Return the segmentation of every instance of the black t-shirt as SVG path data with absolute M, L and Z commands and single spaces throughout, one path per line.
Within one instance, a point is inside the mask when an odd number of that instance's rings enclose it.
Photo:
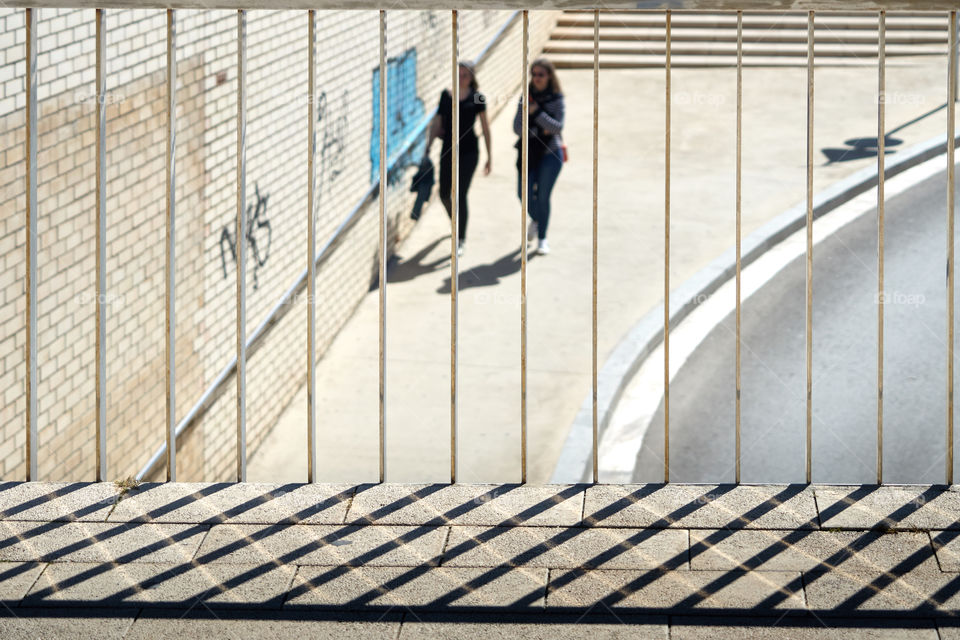
M 471 90 L 466 97 L 460 101 L 459 120 L 461 153 L 478 153 L 478 140 L 474 130 L 474 125 L 478 114 L 486 111 L 486 104 L 485 97 L 482 93 Z M 450 91 L 444 89 L 440 98 L 438 111 L 441 117 L 443 132 L 442 140 L 444 149 L 450 149 L 452 145 L 452 139 L 450 133 L 452 129 L 452 95 Z

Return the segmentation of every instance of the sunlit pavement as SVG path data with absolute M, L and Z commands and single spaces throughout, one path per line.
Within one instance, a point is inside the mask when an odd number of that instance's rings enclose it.
M 111 484 L 4 483 L 0 489 L 0 637 L 74 637 L 517 637 L 738 637 L 746 630 L 760 637 L 939 637 L 954 637 L 960 580 L 960 492 L 937 486 L 894 487 L 678 485 L 563 486 L 457 485 L 147 484 L 121 492 Z

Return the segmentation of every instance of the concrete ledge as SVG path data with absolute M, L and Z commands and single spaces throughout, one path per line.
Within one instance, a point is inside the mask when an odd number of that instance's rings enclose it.
M 144 523 L 44 523 L 14 521 L 0 523 L 0 562 L 186 562 L 193 557 L 208 530 L 208 526 L 179 524 L 175 525 L 161 525 Z
M 271 564 L 277 562 L 306 566 L 315 565 L 339 566 L 417 566 L 438 564 L 448 533 L 446 528 L 419 526 L 319 526 L 297 525 L 288 526 L 266 525 L 218 525 L 211 530 L 199 551 L 197 561 L 204 564 Z
M 477 567 L 504 566 L 575 569 L 579 568 L 630 569 L 652 569 L 668 567 L 672 569 L 687 569 L 688 532 L 680 529 L 659 531 L 654 535 L 646 535 L 629 528 L 567 528 L 525 527 L 502 528 L 452 527 L 442 565 L 449 567 Z
M 144 483 L 126 494 L 109 515 L 109 521 L 145 521 L 171 523 L 186 523 L 339 524 L 344 522 L 348 505 L 354 494 L 356 487 L 349 485 L 228 483 Z
M 103 521 L 117 500 L 119 492 L 113 483 L 48 483 L 26 482 L 2 482 L 0 486 L 0 520 L 55 521 Z
M 815 489 L 817 503 L 820 510 L 822 526 L 826 528 L 842 528 L 895 531 L 899 530 L 932 529 L 960 530 L 960 495 L 955 486 L 886 486 L 881 489 L 866 493 L 862 487 L 819 487 Z
M 604 362 L 598 374 L 597 418 L 599 439 L 606 428 L 624 390 L 643 362 L 662 343 L 664 308 L 662 302 L 644 315 L 618 343 Z M 592 392 L 585 397 L 571 427 L 551 479 L 551 483 L 584 482 L 592 479 L 593 421 L 593 401 Z M 735 275 L 736 271 L 736 247 L 729 249 L 670 293 L 670 326 L 675 326 L 690 314 L 697 305 Z M 806 225 L 807 202 L 800 202 L 741 240 L 741 267 L 749 265 L 778 243 Z M 813 215 L 816 219 L 877 185 L 878 173 L 875 166 L 862 169 L 816 194 L 813 199 Z M 890 178 L 933 157 L 946 153 L 947 136 L 942 135 L 913 146 L 886 159 L 885 178 Z
M 586 572 L 573 570 L 552 575 L 547 607 L 583 607 L 602 603 L 613 608 L 669 609 L 684 606 L 697 607 L 747 609 L 759 611 L 768 610 L 801 610 L 805 608 L 800 572 L 677 572 L 655 575 L 650 572 L 628 571 L 600 571 Z
M 232 621 L 226 628 L 270 635 L 272 627 L 244 627 L 245 615 L 276 621 L 281 628 L 294 618 L 316 622 L 318 637 L 335 637 L 356 623 L 374 633 L 397 633 L 399 621 L 380 625 L 380 614 L 396 613 L 476 615 L 477 624 L 495 624 L 506 637 L 512 627 L 601 613 L 633 616 L 655 635 L 664 630 L 664 616 L 721 616 L 770 624 L 784 614 L 849 620 L 842 624 L 874 628 L 883 621 L 895 628 L 960 628 L 960 529 L 956 525 L 958 490 L 938 486 L 709 485 L 545 486 L 493 485 L 362 485 L 358 486 L 209 484 L 132 487 L 119 504 L 130 500 L 129 519 L 121 522 L 115 509 L 107 522 L 76 521 L 68 509 L 55 512 L 62 520 L 0 520 L 0 604 L 54 628 L 75 617 L 80 630 L 103 618 L 107 635 L 133 620 L 146 620 L 140 632 L 147 635 L 165 620 L 161 610 L 170 609 L 203 629 L 208 613 Z M 0 492 L 0 513 L 24 514 L 47 495 L 72 495 L 71 486 L 35 484 Z M 306 503 L 326 504 L 331 496 L 347 496 L 336 525 L 300 520 Z M 24 637 L 12 618 L 0 614 L 1 637 Z M 194 513 L 197 522 L 158 523 L 154 517 Z M 277 523 L 241 521 L 255 512 L 257 519 L 275 515 Z M 699 625 L 686 621 L 683 633 L 692 636 Z M 90 506 L 81 500 L 75 505 L 82 513 Z
M 580 522 L 586 485 L 550 485 L 539 487 L 527 485 L 400 485 L 384 484 L 359 486 L 350 508 L 346 521 L 358 524 L 422 524 L 503 525 L 573 526 Z
M 813 491 L 805 485 L 684 485 L 678 484 L 652 485 L 596 485 L 587 490 L 584 525 L 601 527 L 620 526 L 650 529 L 671 528 L 783 529 L 808 529 L 820 527 Z
M 177 565 L 157 564 L 127 564 L 122 566 L 82 563 L 56 563 L 48 566 L 23 601 L 25 606 L 84 607 L 139 607 L 143 606 L 187 608 L 202 603 L 207 607 L 236 607 L 246 609 L 279 608 L 296 571 L 295 567 L 262 565 L 207 565 L 200 567 L 184 564 Z
M 299 571 L 287 602 L 288 607 L 312 606 L 326 608 L 349 608 L 368 605 L 375 607 L 407 607 L 423 609 L 442 610 L 447 607 L 471 609 L 530 610 L 543 610 L 548 574 L 547 569 L 526 569 L 521 571 L 497 570 L 486 568 L 435 568 L 428 571 L 406 568 L 318 569 L 310 568 Z

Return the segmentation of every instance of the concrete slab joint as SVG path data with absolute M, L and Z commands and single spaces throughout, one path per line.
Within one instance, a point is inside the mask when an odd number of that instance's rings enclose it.
M 15 637 L 16 624 L 55 626 L 71 615 L 99 616 L 124 629 L 134 618 L 154 626 L 174 611 L 194 629 L 214 612 L 231 624 L 300 619 L 313 624 L 353 621 L 365 630 L 392 619 L 389 628 L 456 613 L 456 620 L 483 625 L 543 624 L 537 615 L 550 611 L 551 623 L 601 615 L 596 624 L 627 624 L 626 630 L 647 629 L 661 638 L 677 616 L 697 616 L 677 626 L 678 637 L 715 627 L 717 615 L 745 626 L 777 626 L 785 613 L 792 614 L 781 631 L 801 629 L 810 615 L 852 629 L 927 630 L 952 629 L 960 591 L 960 529 L 950 515 L 958 513 L 958 492 L 948 487 L 661 485 L 586 486 L 450 485 L 266 485 L 217 483 L 145 485 L 130 493 L 103 522 L 107 485 L 8 483 L 0 487 L 0 599 L 16 617 L 0 615 L 2 637 Z

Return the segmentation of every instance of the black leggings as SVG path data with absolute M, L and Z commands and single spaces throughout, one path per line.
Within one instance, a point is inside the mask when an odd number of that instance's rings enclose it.
M 465 241 L 468 216 L 467 195 L 473 175 L 477 167 L 479 158 L 479 152 L 469 151 L 464 150 L 461 145 L 458 170 L 459 180 L 458 240 Z M 448 149 L 444 149 L 442 153 L 440 172 L 440 198 L 449 216 L 452 216 L 451 188 L 452 184 L 452 152 Z

